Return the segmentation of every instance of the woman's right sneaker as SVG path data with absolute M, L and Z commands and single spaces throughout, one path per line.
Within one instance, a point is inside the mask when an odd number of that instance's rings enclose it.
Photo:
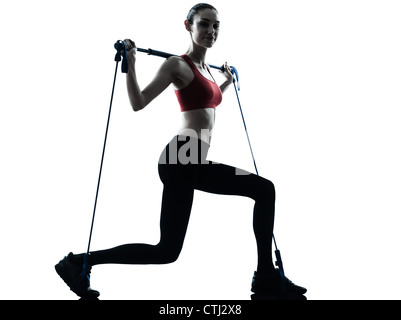
M 306 293 L 307 289 L 296 285 L 291 281 L 287 277 L 283 278 L 277 268 L 276 271 L 270 275 L 260 275 L 255 271 L 252 281 L 252 286 L 251 291 L 257 294 L 263 294 L 282 295 L 291 294 L 302 295 Z
M 83 270 L 84 268 L 81 264 L 77 264 L 74 258 L 72 253 L 70 253 L 65 257 L 55 266 L 56 271 L 58 274 L 70 288 L 73 292 L 79 296 L 84 299 L 96 299 L 100 294 L 99 292 L 90 288 L 90 275 L 91 267 L 86 265 L 85 269 L 87 270 Z

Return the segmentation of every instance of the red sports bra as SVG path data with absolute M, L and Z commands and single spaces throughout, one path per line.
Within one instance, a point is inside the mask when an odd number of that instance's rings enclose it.
M 222 101 L 222 93 L 217 83 L 206 78 L 202 75 L 193 62 L 187 55 L 180 56 L 186 61 L 192 70 L 194 74 L 194 78 L 189 85 L 179 90 L 175 90 L 176 95 L 182 111 L 186 111 L 198 109 L 209 108 L 216 108 Z

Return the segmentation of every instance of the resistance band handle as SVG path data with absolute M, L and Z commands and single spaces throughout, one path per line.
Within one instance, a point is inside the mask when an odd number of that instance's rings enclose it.
M 114 47 L 117 51 L 115 58 L 115 61 L 121 61 L 121 56 L 123 57 L 122 62 L 121 69 L 122 73 L 128 73 L 128 64 L 127 51 L 126 46 L 124 42 L 120 40 L 118 40 L 114 45 Z
M 233 78 L 233 82 L 237 82 L 238 87 L 238 91 L 240 91 L 239 77 L 238 72 L 236 68 L 232 66 L 230 66 L 232 74 L 236 76 L 234 77 Z

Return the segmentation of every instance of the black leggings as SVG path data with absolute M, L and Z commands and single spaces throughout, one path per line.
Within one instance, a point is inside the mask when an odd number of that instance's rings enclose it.
M 89 257 L 89 264 L 93 265 L 109 263 L 128 264 L 166 264 L 176 261 L 181 252 L 185 237 L 193 201 L 194 189 L 217 194 L 244 196 L 255 200 L 253 215 L 253 226 L 257 244 L 258 260 L 258 272 L 270 272 L 274 267 L 272 261 L 272 239 L 274 220 L 275 198 L 275 191 L 273 183 L 257 175 L 248 173 L 227 165 L 214 163 L 205 160 L 209 145 L 197 139 L 186 137 L 176 136 L 165 148 L 159 160 L 159 176 L 164 185 L 161 212 L 160 228 L 161 232 L 160 242 L 156 245 L 142 244 L 126 244 L 111 249 L 92 252 Z

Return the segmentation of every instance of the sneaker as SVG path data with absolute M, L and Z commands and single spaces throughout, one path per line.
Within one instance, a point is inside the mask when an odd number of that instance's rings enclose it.
M 75 262 L 72 252 L 67 255 L 69 256 L 64 257 L 55 267 L 56 271 L 58 274 L 70 288 L 70 290 L 82 298 L 86 299 L 90 299 L 97 298 L 100 294 L 99 292 L 90 288 L 90 276 L 91 266 L 87 267 L 83 271 L 83 267 Z
M 306 293 L 307 289 L 296 285 L 286 277 L 282 277 L 278 269 L 272 274 L 265 276 L 260 275 L 255 271 L 252 281 L 252 286 L 251 291 L 257 294 L 271 294 L 278 295 L 293 294 L 302 295 Z

